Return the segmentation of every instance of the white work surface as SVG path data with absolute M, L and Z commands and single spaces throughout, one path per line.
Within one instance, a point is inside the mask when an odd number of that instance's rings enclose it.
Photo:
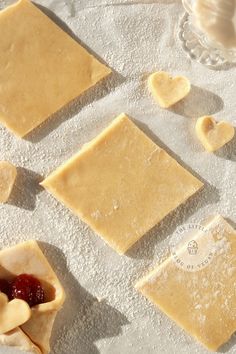
M 0 159 L 10 160 L 18 166 L 19 176 L 10 203 L 0 206 L 0 248 L 30 239 L 37 239 L 64 286 L 67 294 L 67 300 L 56 321 L 51 342 L 53 354 L 202 354 L 208 352 L 144 298 L 134 289 L 133 284 L 159 261 L 168 248 L 170 238 L 177 226 L 192 221 L 201 221 L 205 217 L 218 213 L 228 218 L 235 227 L 236 219 L 236 139 L 215 154 L 206 153 L 195 137 L 194 128 L 196 117 L 207 114 L 214 114 L 217 118 L 232 121 L 236 125 L 236 105 L 235 92 L 236 68 L 228 65 L 222 70 L 212 70 L 190 60 L 183 51 L 178 37 L 179 23 L 184 13 L 180 0 L 155 0 L 151 1 L 119 0 L 42 0 L 38 2 L 53 19 L 111 67 L 115 71 L 112 76 L 86 93 L 73 104 L 63 110 L 24 140 L 17 139 L 1 125 L 0 130 Z M 97 135 L 121 112 L 125 112 L 137 121 L 138 125 L 155 141 L 164 147 L 186 167 L 205 182 L 205 188 L 184 205 L 180 207 L 146 235 L 124 256 L 119 256 L 80 220 L 39 186 L 38 182 L 80 149 L 82 145 Z M 147 89 L 146 81 L 148 73 L 161 69 L 176 74 L 185 74 L 191 81 L 193 86 L 190 96 L 170 110 L 163 110 L 154 102 Z M 236 353 L 236 339 L 234 338 L 220 351 L 230 353 Z M 0 0 L 1 9 L 13 2 Z M 2 348 L 0 354 L 19 352 Z

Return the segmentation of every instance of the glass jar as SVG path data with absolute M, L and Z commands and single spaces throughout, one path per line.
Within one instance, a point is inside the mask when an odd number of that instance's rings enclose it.
M 181 22 L 180 38 L 183 44 L 183 47 L 190 57 L 206 65 L 213 66 L 218 66 L 227 62 L 232 63 L 236 63 L 236 0 L 181 0 L 186 11 L 185 15 Z

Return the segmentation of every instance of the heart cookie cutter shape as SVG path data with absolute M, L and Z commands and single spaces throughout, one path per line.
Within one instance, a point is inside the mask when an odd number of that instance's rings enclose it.
M 224 121 L 216 122 L 212 116 L 205 116 L 198 118 L 195 128 L 196 133 L 198 138 L 206 150 L 210 152 L 214 152 L 226 144 L 233 139 L 235 132 L 235 128 L 228 122 Z
M 175 104 L 181 100 L 188 95 L 191 89 L 191 85 L 189 81 L 186 77 L 182 76 L 178 76 L 174 77 L 170 76 L 167 72 L 162 71 L 156 72 L 150 75 L 148 79 L 148 87 L 155 99 L 162 108 L 168 108 Z
M 23 324 L 29 320 L 31 316 L 31 310 L 28 304 L 24 301 L 20 299 L 15 299 L 9 302 L 8 298 L 5 294 L 1 293 L 0 294 L 0 334 L 6 333 L 14 329 Z

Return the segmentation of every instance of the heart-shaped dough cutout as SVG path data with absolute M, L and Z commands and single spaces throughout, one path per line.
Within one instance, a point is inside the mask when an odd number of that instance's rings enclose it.
M 183 76 L 177 76 L 173 78 L 166 72 L 160 71 L 161 72 L 156 72 L 150 75 L 148 81 L 148 85 L 149 89 L 156 100 L 162 108 L 168 108 L 176 103 L 181 100 L 189 94 L 191 88 L 191 84 L 187 78 Z
M 13 188 L 14 183 L 17 175 L 17 171 L 15 166 L 10 163 L 6 161 L 0 161 L 0 203 L 4 203 L 8 200 Z
M 195 128 L 197 136 L 207 151 L 212 152 L 217 150 L 223 146 L 230 141 L 234 137 L 235 131 L 234 127 L 228 122 L 222 121 L 217 123 L 213 117 L 209 116 L 203 116 L 198 119 Z
M 8 332 L 23 324 L 29 320 L 31 316 L 31 310 L 28 304 L 24 301 L 19 299 L 15 299 L 9 302 L 7 297 L 4 293 L 0 293 L 0 334 L 3 334 Z

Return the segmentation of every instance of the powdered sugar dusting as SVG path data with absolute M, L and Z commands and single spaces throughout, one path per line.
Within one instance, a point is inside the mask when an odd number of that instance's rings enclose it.
M 113 0 L 37 0 L 39 4 L 52 10 L 72 31 L 89 48 L 106 62 L 116 72 L 112 76 L 85 94 L 24 140 L 20 141 L 0 126 L 0 158 L 9 160 L 21 168 L 21 178 L 9 204 L 0 206 L 0 218 L 1 247 L 33 238 L 41 240 L 41 246 L 67 291 L 67 301 L 56 322 L 52 340 L 52 353 L 63 354 L 119 354 L 168 353 L 202 354 L 207 352 L 139 294 L 132 285 L 166 256 L 170 237 L 178 225 L 189 222 L 200 221 L 210 214 L 221 214 L 235 221 L 236 209 L 235 196 L 236 186 L 235 141 L 215 154 L 206 154 L 196 139 L 194 133 L 195 117 L 206 114 L 216 114 L 217 119 L 235 120 L 236 101 L 234 96 L 235 72 L 233 67 L 226 71 L 213 71 L 189 60 L 182 51 L 181 45 L 177 40 L 178 23 L 183 13 L 180 1 L 174 0 L 139 1 Z M 120 112 L 125 112 L 137 120 L 137 124 L 159 145 L 170 150 L 171 155 L 201 176 L 206 182 L 205 189 L 169 216 L 149 233 L 122 258 L 110 248 L 81 221 L 46 192 L 38 186 L 38 182 L 71 156 L 106 127 Z M 146 87 L 148 73 L 160 69 L 187 76 L 194 86 L 190 95 L 171 110 L 161 110 L 152 98 Z M 14 1 L 0 0 L 1 8 Z M 228 354 L 235 352 L 235 347 L 229 348 Z M 99 217 L 96 209 L 93 217 Z M 5 347 L 0 353 L 6 353 Z

